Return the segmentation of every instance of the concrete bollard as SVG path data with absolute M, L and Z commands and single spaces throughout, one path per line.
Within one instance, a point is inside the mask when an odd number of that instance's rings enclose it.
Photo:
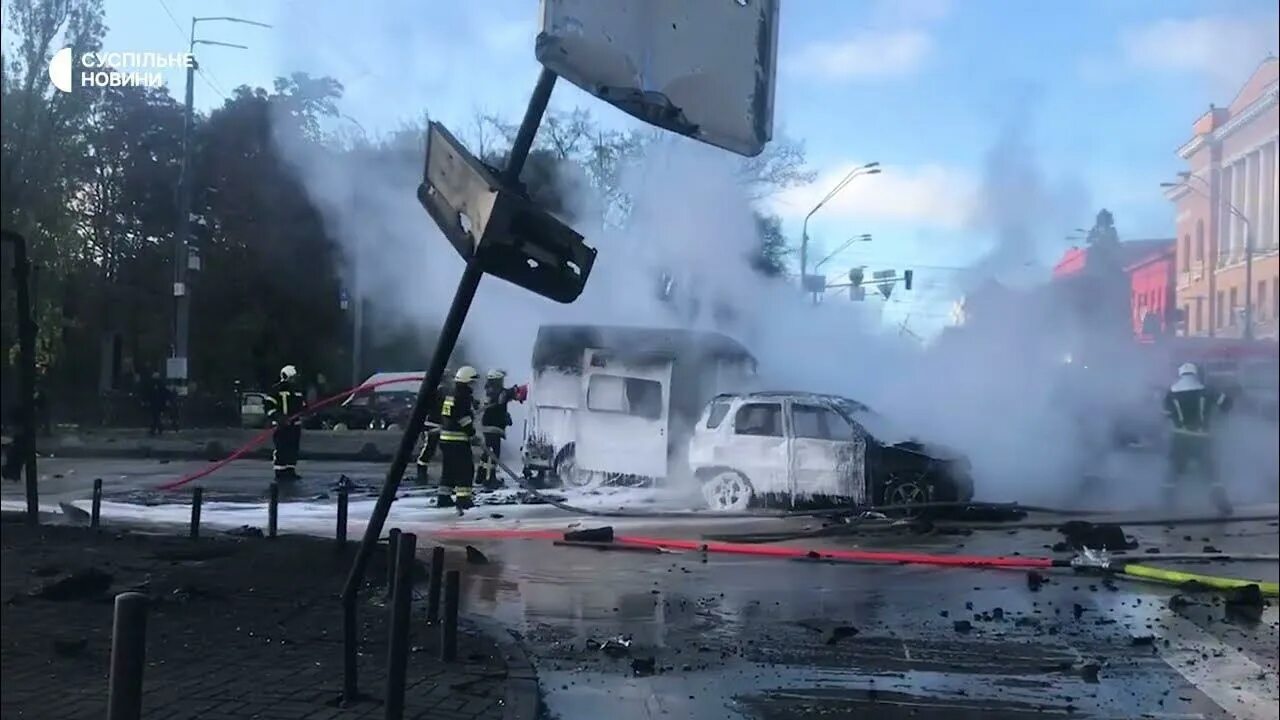
M 387 662 L 388 669 L 385 699 L 385 719 L 390 720 L 401 720 L 404 716 L 405 693 L 410 633 L 410 615 L 413 587 L 413 573 L 416 549 L 416 536 L 411 533 L 400 533 L 396 545 L 394 595 L 392 599 Z
M 427 616 L 428 624 L 436 624 L 439 620 L 440 605 L 444 568 L 445 549 L 441 546 L 433 547 L 429 573 Z
M 202 487 L 196 487 L 193 492 L 191 509 L 190 532 L 191 539 L 198 539 L 201 515 L 202 499 Z
M 338 489 L 337 508 L 337 517 L 335 535 L 337 551 L 342 551 L 345 547 L 347 542 L 349 490 L 348 484 L 344 480 Z
M 145 665 L 146 625 L 148 597 L 142 593 L 126 592 L 116 596 L 115 600 L 110 663 L 108 710 L 108 720 L 140 720 L 142 716 L 143 673 Z
M 102 494 L 102 478 L 95 478 L 93 485 L 90 526 L 97 529 L 100 525 L 100 521 Z
M 270 486 L 269 491 L 268 522 L 268 527 L 267 538 L 276 538 L 278 533 L 279 488 L 278 483 L 273 481 Z
M 441 627 L 441 660 L 448 662 L 455 661 L 457 654 L 457 629 L 460 595 L 460 571 L 452 570 L 445 574 L 444 617 Z
M 386 582 L 385 593 L 388 600 L 394 597 L 395 570 L 395 565 L 398 555 L 397 546 L 401 533 L 400 528 L 392 528 L 388 533 L 388 544 L 386 558 Z

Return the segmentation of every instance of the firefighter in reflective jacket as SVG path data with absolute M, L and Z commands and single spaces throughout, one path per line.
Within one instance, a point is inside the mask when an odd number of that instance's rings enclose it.
M 517 397 L 517 389 L 503 387 L 506 376 L 502 370 L 491 370 L 486 376 L 485 395 L 480 422 L 484 445 L 486 449 L 482 463 L 477 473 L 477 484 L 488 489 L 494 489 L 502 484 L 497 477 L 496 464 L 501 452 L 502 442 L 505 437 L 506 429 L 512 425 L 512 419 L 507 404 Z
M 301 437 L 301 427 L 297 419 L 290 417 L 304 410 L 305 404 L 304 397 L 296 384 L 297 370 L 294 365 L 285 365 L 280 372 L 280 380 L 265 401 L 267 416 L 274 427 L 273 436 L 274 449 L 273 454 L 273 470 L 277 480 L 292 480 L 298 478 L 297 466 Z
M 437 496 L 437 505 L 441 507 L 456 506 L 459 515 L 472 506 L 472 489 L 475 471 L 472 444 L 478 440 L 475 433 L 473 385 L 478 376 L 477 370 L 469 366 L 463 366 L 455 374 L 452 392 L 444 400 L 441 407 L 440 438 L 440 450 L 442 457 L 442 474 Z
M 434 405 L 428 411 L 424 427 L 425 438 L 416 462 L 416 474 L 417 482 L 425 484 L 428 480 L 428 464 L 433 461 L 439 444 L 440 436 L 441 408 L 448 391 L 447 378 L 452 371 L 446 368 L 438 387 Z
M 1166 393 L 1164 400 L 1164 410 L 1171 423 L 1170 454 L 1170 466 L 1165 488 L 1165 503 L 1171 505 L 1175 502 L 1178 482 L 1191 465 L 1195 464 L 1197 473 L 1208 481 L 1213 501 L 1221 515 L 1228 515 L 1233 511 L 1215 471 L 1211 431 L 1212 419 L 1220 412 L 1227 412 L 1230 408 L 1230 400 L 1227 395 L 1205 386 L 1199 376 L 1199 370 L 1195 364 L 1187 363 L 1179 367 L 1179 377 Z

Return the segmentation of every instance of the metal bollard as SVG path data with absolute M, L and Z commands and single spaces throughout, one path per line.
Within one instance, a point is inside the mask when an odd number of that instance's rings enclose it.
M 427 620 L 429 624 L 436 624 L 439 620 L 440 603 L 444 569 L 445 549 L 441 546 L 433 546 L 429 575 L 427 606 Z
M 388 600 L 394 597 L 395 572 L 396 572 L 395 566 L 398 555 L 397 546 L 401 533 L 400 528 L 392 528 L 388 533 L 388 544 L 386 556 L 386 582 L 385 593 Z
M 196 487 L 193 492 L 191 512 L 190 531 L 190 537 L 193 539 L 198 539 L 201 514 L 202 500 L 202 487 Z
M 444 618 L 441 628 L 441 660 L 448 662 L 455 661 L 457 653 L 457 625 L 459 609 L 460 591 L 460 572 L 456 570 L 446 572 L 445 579 L 444 610 Z
M 267 538 L 276 538 L 278 533 L 278 516 L 279 494 L 279 484 L 273 481 L 270 486 L 269 492 L 268 523 L 268 527 Z
M 347 543 L 348 517 L 349 488 L 345 478 L 338 489 L 337 510 L 337 522 L 335 534 L 337 550 L 342 551 Z
M 392 609 L 388 644 L 387 675 L 384 717 L 388 720 L 400 720 L 404 717 L 405 692 L 410 633 L 410 614 L 413 586 L 413 573 L 416 549 L 416 536 L 411 533 L 400 533 L 396 545 L 394 596 L 392 600 Z
M 102 494 L 102 478 L 95 478 L 93 488 L 90 524 L 92 528 L 96 528 L 100 526 L 100 521 Z
M 127 592 L 116 596 L 115 601 L 110 666 L 108 708 L 108 720 L 140 720 L 142 713 L 143 674 L 145 663 L 147 596 L 141 593 Z

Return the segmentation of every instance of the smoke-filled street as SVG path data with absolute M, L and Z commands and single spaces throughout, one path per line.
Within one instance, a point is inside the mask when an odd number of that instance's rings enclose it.
M 745 720 L 1280 719 L 1280 18 L 1273 0 L 983 0 L 486 0 L 477 3 L 410 0 L 5 0 L 0 47 L 0 546 L 0 717 L 39 720 L 357 720 Z

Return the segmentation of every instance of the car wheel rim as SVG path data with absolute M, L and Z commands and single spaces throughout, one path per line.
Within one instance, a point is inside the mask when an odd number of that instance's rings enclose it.
M 746 505 L 750 497 L 750 491 L 743 479 L 736 475 L 719 475 L 707 483 L 704 490 L 709 506 L 717 510 L 733 510 L 740 509 Z
M 892 506 L 909 506 L 924 503 L 927 499 L 923 489 L 920 485 L 912 481 L 908 481 L 896 485 L 890 490 L 886 504 Z M 919 510 L 907 508 L 900 511 L 906 514 L 915 514 Z

